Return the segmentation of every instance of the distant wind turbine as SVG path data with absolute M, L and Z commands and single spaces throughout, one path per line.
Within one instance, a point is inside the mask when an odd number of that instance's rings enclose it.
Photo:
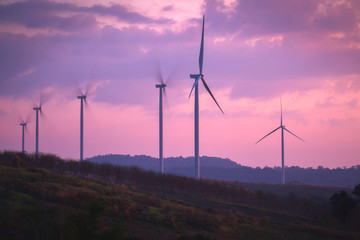
M 86 95 L 81 95 L 76 97 L 79 99 L 80 99 L 81 103 L 80 112 L 80 161 L 83 161 L 83 102 L 86 101 Z
M 25 145 L 25 128 L 27 128 L 27 122 L 21 122 L 20 124 L 22 127 L 22 150 L 23 154 L 25 151 L 25 147 L 24 149 Z
M 22 126 L 22 152 L 25 152 L 25 130 L 27 130 L 27 124 L 29 121 L 29 115 L 28 115 L 25 121 L 21 118 L 23 117 L 20 117 L 20 126 Z
M 33 110 L 37 111 L 36 112 L 36 145 L 35 156 L 38 157 L 39 153 L 39 111 L 41 115 L 42 113 L 41 102 L 37 107 L 33 107 Z
M 284 130 L 286 131 L 297 138 L 304 142 L 305 142 L 304 140 L 297 136 L 293 133 L 284 127 L 286 126 L 283 125 L 282 116 L 282 102 L 280 98 L 281 113 L 281 117 L 280 126 L 266 135 L 255 143 L 256 144 L 258 143 L 271 134 L 275 132 L 279 129 L 281 129 L 281 143 L 282 161 L 282 184 L 285 184 L 285 176 L 284 159 Z
M 166 92 L 165 87 L 166 89 L 166 84 L 164 83 L 163 78 L 159 67 L 158 78 L 160 84 L 155 84 L 156 88 L 159 88 L 159 171 L 162 173 L 164 173 L 164 168 L 163 149 L 163 96 L 164 94 L 166 99 Z
M 79 98 L 81 103 L 80 106 L 80 161 L 82 161 L 84 160 L 83 155 L 83 146 L 84 140 L 83 142 L 84 128 L 84 113 L 83 115 L 84 104 L 84 102 L 87 107 L 87 96 L 91 94 L 92 94 L 96 87 L 90 84 L 87 84 L 87 86 L 85 92 L 82 91 L 80 87 L 78 87 L 78 89 L 79 95 L 77 96 L 78 100 Z
M 43 117 L 44 117 L 42 110 L 42 106 L 48 99 L 49 95 L 44 93 L 42 90 L 40 93 L 40 98 L 39 105 L 38 105 L 32 108 L 36 111 L 36 143 L 35 156 L 38 157 L 39 153 L 39 111 L 42 118 Z
M 195 179 L 199 180 L 200 178 L 200 168 L 199 147 L 199 104 L 198 83 L 199 79 L 201 79 L 204 86 L 215 102 L 219 108 L 222 113 L 224 114 L 223 110 L 221 108 L 212 93 L 210 89 L 206 83 L 204 79 L 203 71 L 203 66 L 204 44 L 204 29 L 205 15 L 203 15 L 202 33 L 200 50 L 199 59 L 199 74 L 190 74 L 190 78 L 192 78 L 195 80 L 190 92 L 189 97 L 190 98 L 192 92 L 195 87 L 195 99 L 194 112 L 195 124 L 194 122 L 195 128 Z

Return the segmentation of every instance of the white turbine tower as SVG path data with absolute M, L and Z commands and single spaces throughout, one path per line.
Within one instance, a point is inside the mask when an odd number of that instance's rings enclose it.
M 199 59 L 199 74 L 190 74 L 190 78 L 192 78 L 195 80 L 189 95 L 189 99 L 190 97 L 192 92 L 195 87 L 195 103 L 194 107 L 195 107 L 194 113 L 195 123 L 194 122 L 195 128 L 195 179 L 199 180 L 200 178 L 200 168 L 199 147 L 199 100 L 198 85 L 199 79 L 201 79 L 204 86 L 215 102 L 223 114 L 224 114 L 223 110 L 221 108 L 214 97 L 211 91 L 206 83 L 204 79 L 203 71 L 203 66 L 204 44 L 204 29 L 205 15 L 203 16 L 202 33 L 200 50 Z
M 286 126 L 283 125 L 282 116 L 282 102 L 280 98 L 281 112 L 281 117 L 280 126 L 266 135 L 255 143 L 256 144 L 258 143 L 271 134 L 275 132 L 279 129 L 281 129 L 281 144 L 282 162 L 282 184 L 285 184 L 285 176 L 284 159 L 284 130 L 286 131 L 297 138 L 304 142 L 304 140 L 297 136 L 293 133 L 284 127 Z
M 37 111 L 36 112 L 36 141 L 35 156 L 38 157 L 39 153 L 39 111 L 41 115 L 42 113 L 41 102 L 37 107 L 33 107 L 33 110 Z
M 83 95 L 77 96 L 78 100 L 79 98 L 81 102 L 80 111 L 80 161 L 83 161 L 83 102 L 86 101 L 86 95 L 82 94 Z
M 21 122 L 20 124 L 22 127 L 22 151 L 24 154 L 25 150 L 25 128 L 27 128 L 27 122 Z
M 79 86 L 77 90 L 79 95 L 78 94 L 77 98 L 80 99 L 80 161 L 83 161 L 84 159 L 83 151 L 84 149 L 84 138 L 83 140 L 84 132 L 84 104 L 88 109 L 89 107 L 87 101 L 87 96 L 93 94 L 93 93 L 95 90 L 96 86 L 95 86 L 92 84 L 87 84 L 85 92 L 83 92 Z
M 42 105 L 47 101 L 49 97 L 49 93 L 46 93 L 42 91 L 40 93 L 40 98 L 39 105 L 34 105 L 36 106 L 32 109 L 36 111 L 36 143 L 35 156 L 38 157 L 39 153 L 39 112 L 42 118 L 44 117 L 42 110 Z
M 29 113 L 25 121 L 23 119 L 20 115 L 19 119 L 20 117 L 20 126 L 22 126 L 22 151 L 24 154 L 25 150 L 25 130 L 27 130 L 27 125 L 29 121 Z
M 159 172 L 164 173 L 164 167 L 163 148 L 163 95 L 164 95 L 166 99 L 166 92 L 165 87 L 166 89 L 166 84 L 165 84 L 161 73 L 160 66 L 158 66 L 157 79 L 159 83 L 154 86 L 157 88 L 159 88 Z
M 164 173 L 164 168 L 163 149 L 163 94 L 166 95 L 165 89 L 166 85 L 161 78 L 161 84 L 155 84 L 156 88 L 159 88 L 159 171 L 162 173 Z

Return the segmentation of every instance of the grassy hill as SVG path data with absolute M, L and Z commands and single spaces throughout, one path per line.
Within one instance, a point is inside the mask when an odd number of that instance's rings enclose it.
M 190 178 L 170 175 L 163 175 L 138 169 L 86 162 L 66 161 L 52 155 L 41 155 L 38 159 L 31 155 L 13 152 L 1 152 L 0 157 L 0 239 L 177 239 L 181 240 L 192 239 L 360 239 L 359 222 L 357 216 L 350 216 L 346 224 L 338 222 L 330 217 L 329 202 L 322 198 L 316 200 L 296 194 L 295 189 L 291 195 L 273 193 L 231 183 L 205 180 L 197 181 Z

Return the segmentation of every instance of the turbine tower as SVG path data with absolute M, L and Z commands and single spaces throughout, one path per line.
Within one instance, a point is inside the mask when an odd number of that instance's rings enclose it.
M 201 38 L 201 42 L 199 58 L 199 74 L 190 74 L 190 78 L 192 78 L 195 80 L 190 92 L 189 97 L 190 98 L 192 92 L 195 87 L 195 90 L 194 119 L 195 131 L 195 179 L 199 180 L 200 178 L 200 168 L 199 147 L 199 102 L 198 85 L 199 79 L 201 79 L 204 86 L 215 102 L 219 108 L 222 113 L 224 114 L 223 110 L 221 108 L 214 97 L 211 91 L 206 83 L 204 79 L 203 71 L 203 66 L 204 44 L 204 29 L 205 15 L 203 15 L 202 34 Z
M 24 149 L 25 145 L 25 128 L 27 128 L 27 122 L 22 122 L 21 121 L 20 126 L 22 126 L 22 150 L 23 154 L 25 151 L 25 147 Z
M 280 126 L 266 135 L 255 143 L 256 144 L 258 143 L 271 134 L 275 132 L 279 129 L 281 129 L 281 145 L 282 163 L 282 184 L 285 184 L 285 176 L 284 159 L 284 130 L 286 131 L 297 138 L 304 142 L 305 142 L 304 140 L 297 136 L 293 133 L 284 127 L 286 126 L 283 125 L 282 116 L 282 102 L 280 98 L 281 115 L 280 124 Z
M 166 97 L 166 94 L 165 89 L 166 85 L 163 81 L 162 76 L 161 78 L 161 84 L 155 84 L 156 88 L 159 88 L 159 172 L 164 173 L 164 168 L 163 149 L 163 92 Z
M 27 130 L 27 125 L 29 121 L 29 114 L 28 114 L 26 119 L 25 122 L 21 116 L 19 116 L 20 120 L 20 124 L 18 125 L 22 126 L 22 151 L 24 154 L 25 150 L 25 130 Z
M 96 89 L 96 85 L 93 84 L 95 83 L 88 83 L 84 92 L 82 90 L 80 86 L 78 86 L 77 90 L 78 94 L 77 98 L 80 99 L 80 161 L 83 161 L 84 159 L 83 151 L 84 147 L 84 142 L 83 138 L 84 132 L 84 105 L 89 111 L 89 106 L 87 101 L 87 97 L 93 94 Z
M 32 107 L 34 108 L 32 109 L 36 111 L 36 143 L 35 156 L 38 157 L 39 153 L 39 112 L 42 113 L 41 104 L 40 105 L 36 107 Z
M 83 108 L 84 100 L 86 103 L 86 94 L 82 94 L 76 98 L 80 99 L 81 103 L 80 110 L 80 161 L 83 161 Z

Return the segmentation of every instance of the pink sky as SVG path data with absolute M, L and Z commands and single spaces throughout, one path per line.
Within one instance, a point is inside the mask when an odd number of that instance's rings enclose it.
M 200 43 L 202 14 L 206 15 L 205 30 L 204 75 L 207 82 L 225 114 L 223 116 L 201 84 L 200 91 L 200 155 L 224 157 L 246 166 L 281 166 L 280 132 L 275 133 L 256 145 L 256 141 L 280 125 L 280 95 L 283 102 L 283 118 L 285 127 L 306 141 L 302 142 L 285 133 L 285 165 L 307 167 L 348 167 L 360 164 L 360 2 L 356 0 L 267 0 L 151 1 L 99 1 L 47 0 L 31 1 L 8 0 L 0 2 L 0 150 L 21 150 L 21 129 L 18 116 L 31 116 L 25 141 L 25 150 L 32 153 L 35 149 L 35 116 L 32 106 L 39 100 L 40 92 L 47 96 L 47 101 L 43 106 L 44 117 L 40 121 L 40 151 L 51 153 L 67 158 L 79 158 L 79 105 L 76 89 L 79 84 L 83 89 L 90 82 L 96 90 L 87 98 L 90 108 L 85 113 L 85 158 L 105 153 L 158 156 L 158 91 L 155 78 L 156 62 L 160 63 L 165 78 L 172 75 L 167 91 L 168 101 L 164 109 L 164 156 L 194 156 L 193 113 L 194 98 L 187 99 L 194 79 L 189 79 L 189 74 L 198 72 L 198 58 Z

